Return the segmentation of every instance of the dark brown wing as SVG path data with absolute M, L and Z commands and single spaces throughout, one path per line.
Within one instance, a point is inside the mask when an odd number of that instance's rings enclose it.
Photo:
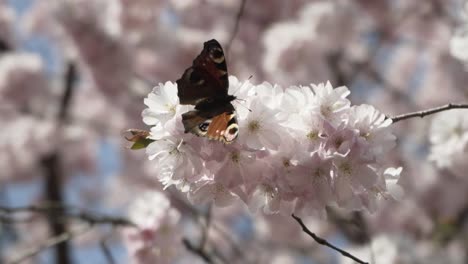
M 176 81 L 178 86 L 178 95 L 181 104 L 190 104 L 195 105 L 201 101 L 208 98 L 222 98 L 227 96 L 228 89 L 229 85 L 227 68 L 223 50 L 220 44 L 215 40 L 213 39 L 204 43 L 204 47 L 202 51 L 193 62 L 193 65 L 184 72 L 181 78 Z

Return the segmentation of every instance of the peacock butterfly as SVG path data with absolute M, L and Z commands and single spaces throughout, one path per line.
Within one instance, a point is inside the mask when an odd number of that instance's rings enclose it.
M 185 133 L 190 132 L 196 135 L 204 137 L 214 140 L 218 140 L 226 144 L 232 143 L 237 138 L 239 128 L 237 122 L 235 110 L 231 102 L 237 98 L 228 94 L 229 83 L 226 62 L 223 50 L 221 46 L 217 40 L 213 39 L 204 43 L 203 51 L 194 59 L 192 66 L 185 70 L 181 78 L 177 80 L 178 96 L 181 104 L 195 105 L 194 110 L 182 114 L 182 121 L 185 129 Z

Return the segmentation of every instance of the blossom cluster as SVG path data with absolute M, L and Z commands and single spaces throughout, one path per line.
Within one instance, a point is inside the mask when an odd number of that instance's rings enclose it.
M 468 53 L 466 52 L 468 44 L 468 3 L 463 3 L 463 8 L 460 9 L 458 15 L 459 15 L 458 19 L 460 20 L 460 24 L 453 33 L 453 34 L 450 40 L 450 52 L 452 56 L 458 59 L 463 62 L 466 67 L 466 63 L 468 60 Z
M 181 239 L 182 239 L 178 224 L 180 217 L 180 213 L 175 208 L 171 207 L 170 202 L 166 196 L 162 193 L 157 191 L 152 191 L 144 193 L 131 204 L 129 213 L 129 217 L 137 227 L 126 229 L 124 239 L 135 263 L 172 263 L 177 254 Z
M 227 145 L 184 132 L 180 116 L 193 106 L 179 105 L 176 84 L 169 82 L 156 86 L 143 102 L 149 107 L 142 112 L 143 121 L 152 127 L 149 138 L 156 140 L 147 146 L 146 153 L 159 169 L 158 178 L 165 186 L 175 185 L 180 191 L 188 193 L 188 197 L 195 203 L 212 201 L 219 206 L 229 205 L 236 199 L 241 199 L 254 211 L 261 209 L 268 212 L 323 214 L 326 206 L 337 206 L 349 209 L 374 209 L 377 201 L 382 198 L 387 199 L 401 191 L 396 184 L 400 170 L 385 167 L 385 155 L 395 144 L 395 138 L 388 127 L 393 122 L 370 105 L 352 106 L 346 97 L 351 93 L 346 86 L 332 88 L 331 83 L 307 86 L 284 88 L 264 82 L 255 86 L 248 81 L 241 82 L 231 75 L 229 93 L 240 99 L 234 102 L 237 111 L 240 135 L 233 144 Z M 395 192 L 389 192 L 389 184 Z
M 379 234 L 381 235 L 374 236 L 368 245 L 348 249 L 350 253 L 363 259 L 373 259 L 373 262 L 386 264 L 387 263 L 399 263 L 403 264 L 410 263 L 454 263 L 458 264 L 465 263 L 466 259 L 463 247 L 460 243 L 450 243 L 443 248 L 438 247 L 433 241 L 426 241 L 418 243 L 412 238 L 394 234 L 390 235 L 384 234 Z M 349 258 L 340 255 L 340 259 L 339 263 L 346 264 L 357 263 Z
M 468 159 L 468 117 L 465 110 L 456 110 L 448 112 L 443 112 L 434 117 L 431 125 L 430 134 L 431 149 L 429 159 L 435 162 L 437 167 L 448 170 L 461 178 L 465 176 L 468 169 L 468 165 L 466 162 Z

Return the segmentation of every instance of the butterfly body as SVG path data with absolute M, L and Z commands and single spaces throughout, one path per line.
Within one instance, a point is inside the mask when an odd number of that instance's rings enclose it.
M 196 135 L 206 137 L 209 139 L 218 140 L 224 143 L 230 143 L 236 139 L 238 134 L 238 128 L 235 110 L 231 103 L 237 97 L 228 94 L 228 89 L 229 85 L 227 67 L 223 51 L 219 43 L 214 39 L 204 43 L 204 47 L 202 51 L 195 59 L 192 66 L 185 71 L 182 76 L 177 82 L 179 100 L 181 104 L 186 104 L 195 105 L 194 110 L 187 112 L 182 115 L 182 120 L 186 133 L 190 132 Z

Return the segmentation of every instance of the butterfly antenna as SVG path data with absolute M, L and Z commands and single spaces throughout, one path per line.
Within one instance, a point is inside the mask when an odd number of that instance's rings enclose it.
M 252 112 L 252 110 L 244 105 L 242 104 L 238 104 L 248 110 L 250 112 Z M 237 98 L 236 101 L 243 101 L 245 104 L 246 100 L 244 99 Z
M 247 82 L 248 81 L 254 76 L 252 75 L 250 75 L 248 79 L 246 79 L 248 80 L 244 82 L 238 89 L 233 92 L 233 96 L 234 95 L 242 88 L 243 88 L 243 87 Z

